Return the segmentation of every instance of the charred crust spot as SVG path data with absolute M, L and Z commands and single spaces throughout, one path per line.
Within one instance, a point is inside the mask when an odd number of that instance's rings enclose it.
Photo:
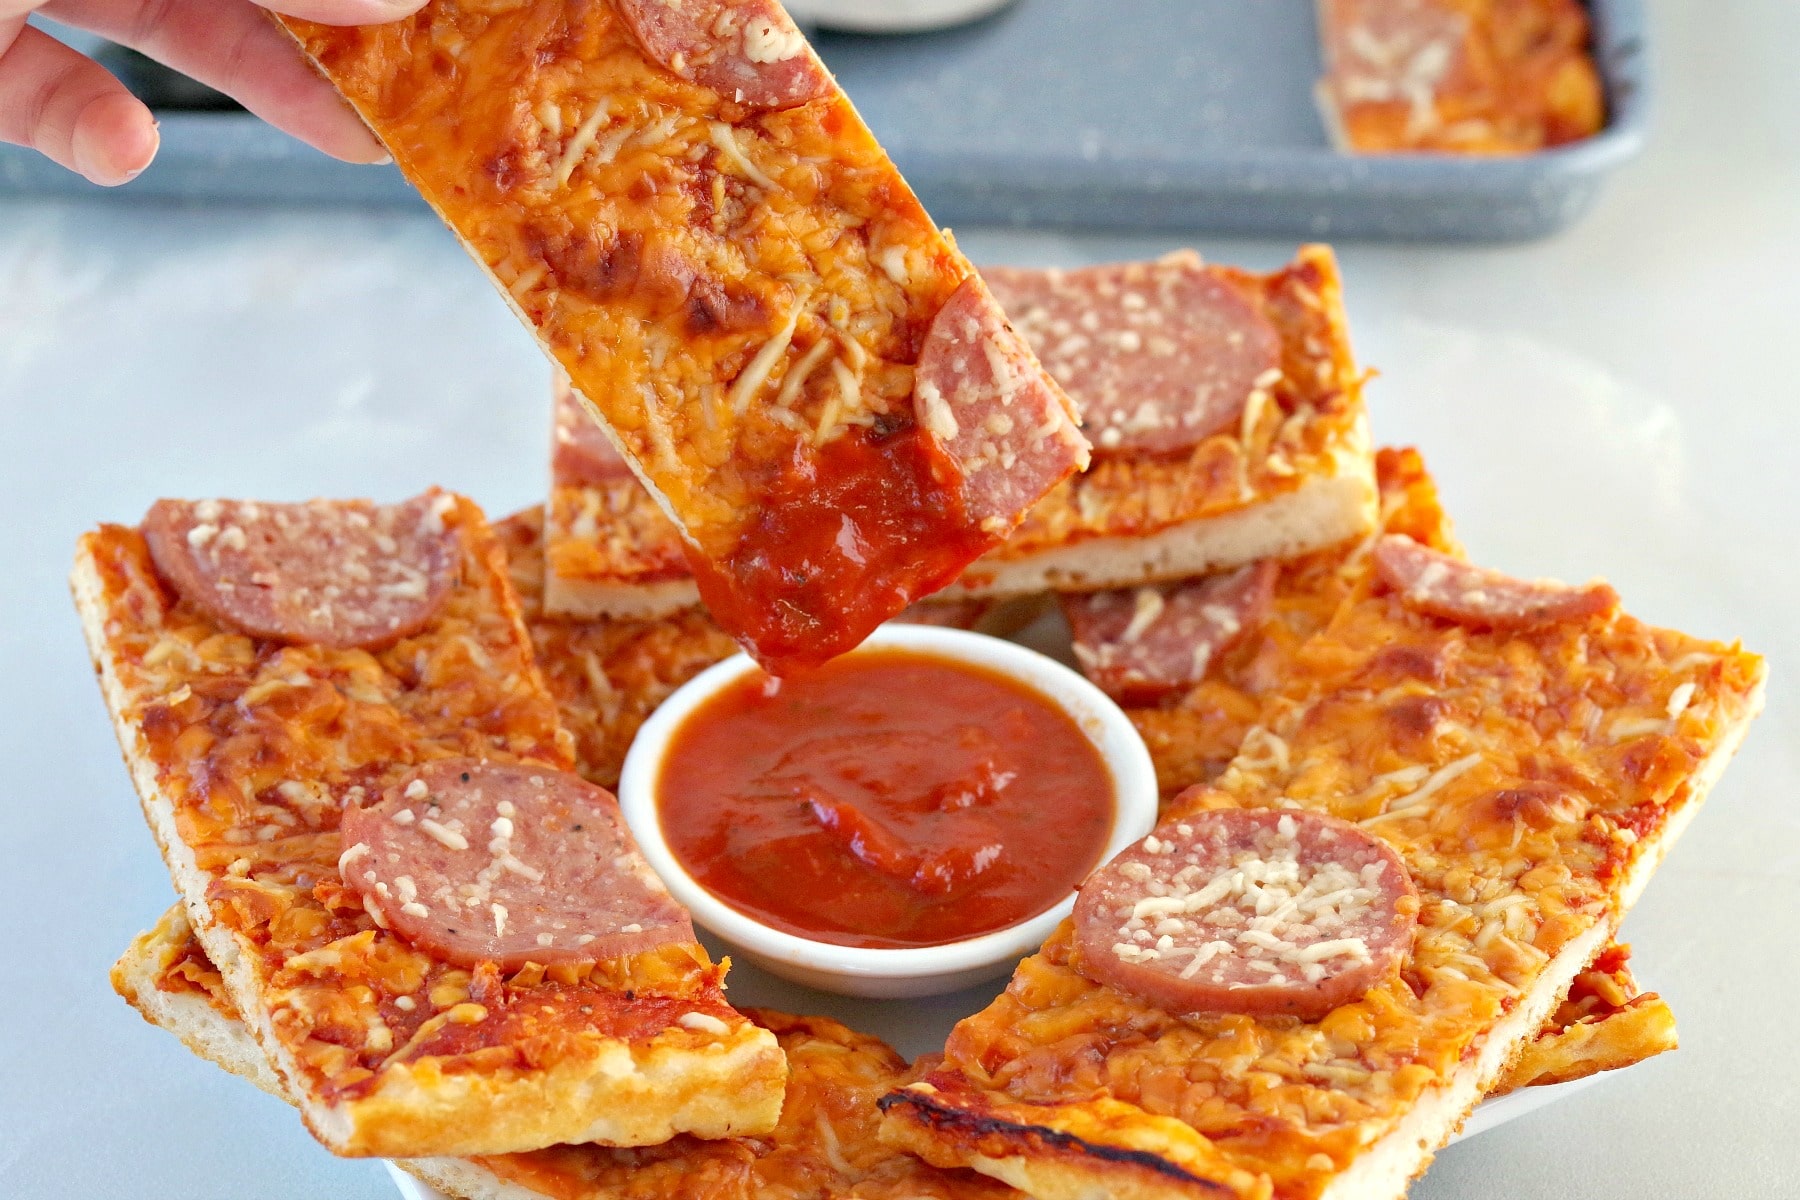
M 1488 796 L 1486 802 L 1495 817 L 1502 822 L 1521 820 L 1531 828 L 1541 831 L 1581 819 L 1586 807 L 1580 797 L 1552 783 L 1534 782 L 1511 788 L 1497 789 Z
M 485 164 L 485 173 L 496 191 L 504 195 L 514 192 L 528 177 L 528 172 L 522 162 L 523 155 L 519 146 L 514 143 L 497 153 Z
M 686 309 L 687 331 L 697 336 L 737 332 L 761 327 L 767 323 L 767 310 L 761 298 L 745 289 L 709 277 L 695 279 L 688 293 Z
M 630 294 L 637 288 L 643 257 L 643 235 L 632 231 L 615 233 L 604 229 L 545 229 L 540 227 L 526 231 L 525 244 L 530 254 L 546 264 L 562 288 L 598 301 L 610 301 Z
M 1397 644 L 1384 647 L 1373 656 L 1364 672 L 1366 676 L 1388 679 L 1416 679 L 1442 685 L 1446 676 L 1446 662 L 1438 649 L 1411 645 Z
M 876 413 L 870 427 L 871 438 L 882 440 L 903 432 L 914 423 L 907 414 L 895 411 Z
M 162 702 L 155 702 L 145 707 L 140 718 L 140 725 L 145 737 L 152 742 L 160 742 L 178 734 L 182 727 L 182 722 L 175 714 L 171 706 Z
M 1385 713 L 1387 719 L 1397 733 L 1409 739 L 1418 740 L 1429 738 L 1445 715 L 1448 707 L 1439 697 L 1428 695 L 1415 695 L 1402 698 L 1387 706 Z
M 918 1092 L 899 1091 L 886 1094 L 877 1101 L 877 1108 L 884 1113 L 897 1106 L 906 1104 L 919 1123 L 964 1141 L 993 1136 L 1015 1142 L 1021 1140 L 1042 1149 L 1145 1169 L 1164 1177 L 1202 1189 L 1207 1196 L 1236 1197 L 1235 1190 L 1219 1182 L 1198 1176 L 1151 1152 L 1102 1145 L 1048 1127 L 1018 1123 L 972 1113 L 941 1103 Z

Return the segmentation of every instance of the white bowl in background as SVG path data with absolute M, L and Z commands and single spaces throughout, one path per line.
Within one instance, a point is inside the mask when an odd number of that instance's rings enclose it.
M 708 668 L 669 697 L 642 726 L 625 759 L 618 794 L 624 818 L 651 866 L 698 923 L 767 972 L 796 983 L 846 995 L 879 998 L 926 996 L 952 991 L 1005 974 L 1036 948 L 1073 908 L 1074 892 L 1043 912 L 1005 928 L 958 941 L 920 948 L 865 948 L 836 945 L 777 930 L 732 907 L 703 887 L 680 865 L 662 834 L 655 790 L 672 737 L 695 709 L 758 667 L 742 654 Z M 1093 744 L 1109 770 L 1114 784 L 1114 818 L 1100 862 L 1105 862 L 1152 830 L 1159 795 L 1149 754 L 1132 724 L 1116 704 L 1079 674 L 1035 651 L 989 636 L 951 628 L 894 624 L 880 627 L 852 655 L 874 649 L 902 649 L 986 668 L 1032 688 L 1069 715 Z
M 865 33 L 901 33 L 943 28 L 974 21 L 1004 7 L 1013 0 L 786 0 L 785 6 L 796 21 L 834 29 Z

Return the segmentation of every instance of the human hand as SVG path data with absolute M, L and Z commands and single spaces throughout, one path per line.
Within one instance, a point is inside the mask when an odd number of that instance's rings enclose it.
M 262 9 L 333 24 L 373 24 L 397 19 L 418 10 L 426 0 L 0 0 L 0 141 L 29 146 L 96 183 L 112 187 L 132 179 L 150 164 L 160 138 L 151 111 L 104 68 L 38 29 L 25 25 L 33 11 L 137 50 L 231 96 L 268 122 L 342 160 L 367 163 L 385 161 L 385 153 L 363 124 Z

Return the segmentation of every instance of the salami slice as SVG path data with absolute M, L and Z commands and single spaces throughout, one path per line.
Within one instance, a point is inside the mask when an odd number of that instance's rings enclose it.
M 557 387 L 554 409 L 553 477 L 558 484 L 599 486 L 634 477 L 623 456 L 603 431 L 598 422 L 564 382 Z
M 996 298 L 1052 377 L 1070 394 L 1081 414 L 1084 432 L 1099 453 L 1163 454 L 1181 452 L 1238 421 L 1252 391 L 1278 377 L 1282 353 L 1278 332 L 1245 295 L 1189 251 L 1154 261 L 1062 270 L 988 268 L 983 271 Z
M 828 95 L 832 89 L 831 80 L 778 0 L 614 0 L 618 13 L 649 57 L 681 78 L 713 90 L 725 98 L 754 108 L 777 109 L 794 107 Z
M 1478 627 L 1517 631 L 1559 622 L 1580 620 L 1612 611 L 1620 601 L 1612 586 L 1598 581 L 1577 587 L 1550 580 L 1524 580 L 1482 568 L 1423 545 L 1404 535 L 1386 535 L 1377 543 L 1373 555 L 1378 578 L 1397 593 L 1405 607 L 1454 622 Z
M 1193 581 L 1060 597 L 1071 630 L 1077 662 L 1092 682 L 1121 702 L 1147 703 L 1201 682 L 1216 657 L 1262 625 L 1270 609 L 1278 565 L 1269 560 Z
M 159 575 L 183 598 L 209 616 L 255 637 L 338 648 L 380 646 L 416 632 L 430 622 L 459 575 L 459 538 L 451 517 L 458 505 L 453 495 L 434 491 L 389 507 L 362 501 L 318 501 L 290 504 L 219 500 L 155 502 L 144 519 L 143 532 Z
M 425 764 L 386 792 L 378 803 L 344 812 L 339 872 L 379 922 L 435 956 L 462 966 L 490 960 L 510 971 L 529 961 L 542 964 L 615 958 L 694 938 L 688 916 L 667 892 L 635 847 L 611 794 L 571 773 L 533 766 L 454 757 Z
M 915 370 L 914 403 L 919 424 L 956 466 L 963 479 L 965 504 L 986 532 L 1007 532 L 1037 498 L 1057 482 L 1087 465 L 1088 448 L 1077 428 L 1069 401 L 1045 376 L 979 276 L 972 274 L 957 288 L 929 326 Z
M 1171 1012 L 1227 1012 L 1292 1015 L 1312 1021 L 1358 998 L 1394 970 L 1410 949 L 1420 903 L 1406 868 L 1392 848 L 1346 821 L 1300 810 L 1206 810 L 1166 825 L 1119 855 L 1082 884 L 1074 913 L 1078 968 L 1094 980 L 1133 994 Z

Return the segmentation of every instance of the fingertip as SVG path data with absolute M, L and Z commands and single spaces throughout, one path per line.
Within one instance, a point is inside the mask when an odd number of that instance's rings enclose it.
M 160 131 L 149 109 L 135 97 L 127 93 L 109 92 L 88 102 L 77 115 L 71 134 L 71 150 L 76 170 L 93 183 L 108 187 L 124 184 L 143 172 L 155 157 L 160 144 Z
M 386 165 L 393 161 L 391 155 L 359 119 L 351 115 L 350 120 L 340 124 L 333 122 L 334 127 L 307 139 L 331 156 L 355 165 Z
M 256 0 L 263 6 L 284 14 L 326 24 L 343 25 L 381 24 L 411 16 L 425 6 L 428 0 Z

